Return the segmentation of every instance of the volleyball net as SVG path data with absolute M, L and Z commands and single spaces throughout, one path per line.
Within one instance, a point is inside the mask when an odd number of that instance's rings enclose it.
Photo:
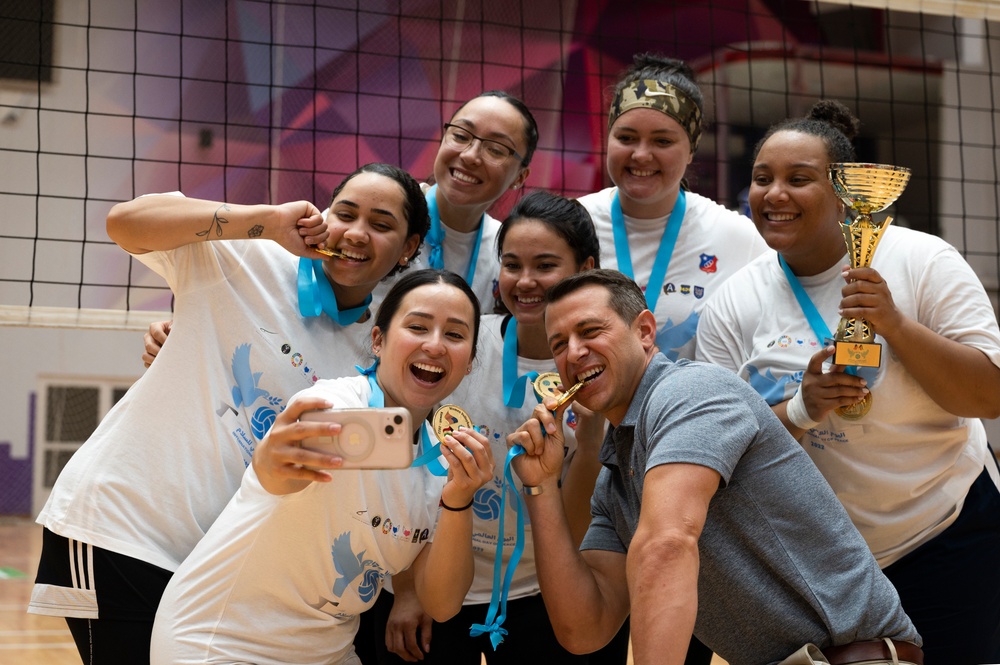
M 0 9 L 0 324 L 142 328 L 171 309 L 171 293 L 159 278 L 108 240 L 104 224 L 110 206 L 141 194 L 179 190 L 190 196 L 245 204 L 307 199 L 324 208 L 335 185 L 360 164 L 376 160 L 399 164 L 420 180 L 430 175 L 443 123 L 461 103 L 487 89 L 504 89 L 524 99 L 539 122 L 540 142 L 526 186 L 578 196 L 606 186 L 604 150 L 609 89 L 636 52 L 651 51 L 685 59 L 694 67 L 707 101 L 707 131 L 687 175 L 692 189 L 739 210 L 749 181 L 751 150 L 770 124 L 791 115 L 802 115 L 820 98 L 839 99 L 863 122 L 858 159 L 910 167 L 914 177 L 894 208 L 895 223 L 940 235 L 962 251 L 995 299 L 1000 275 L 998 99 L 1000 95 L 1000 7 L 986 0 L 877 0 L 819 3 L 806 0 L 706 0 L 678 3 L 655 1 L 325 0 L 307 1 L 6 0 Z M 510 193 L 491 212 L 500 218 L 515 201 Z

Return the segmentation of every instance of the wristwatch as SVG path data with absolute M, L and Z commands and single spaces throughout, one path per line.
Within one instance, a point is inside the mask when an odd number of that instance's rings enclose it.
M 522 493 L 526 496 L 535 496 L 539 495 L 543 493 L 543 486 L 528 486 L 526 485 L 522 487 Z

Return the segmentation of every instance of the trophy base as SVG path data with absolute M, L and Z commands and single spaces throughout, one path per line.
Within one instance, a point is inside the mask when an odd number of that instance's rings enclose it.
M 879 367 L 881 362 L 881 344 L 872 342 L 835 341 L 835 348 L 834 363 L 842 366 Z
M 873 401 L 872 393 L 870 391 L 863 399 L 856 403 L 848 406 L 839 407 L 835 410 L 838 415 L 847 420 L 858 420 L 865 416 L 870 411 Z

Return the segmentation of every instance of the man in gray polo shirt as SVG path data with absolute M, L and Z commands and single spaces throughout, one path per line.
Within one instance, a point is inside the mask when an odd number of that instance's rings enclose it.
M 557 482 L 564 457 L 560 407 L 554 416 L 550 397 L 507 442 L 527 450 L 513 461 L 525 488 L 542 596 L 560 642 L 573 652 L 594 652 L 612 637 L 630 613 L 634 663 L 682 664 L 692 633 L 732 665 L 812 663 L 921 663 L 920 637 L 902 609 L 896 594 L 825 480 L 759 395 L 729 371 L 708 364 L 668 361 L 655 347 L 656 322 L 636 284 L 616 271 L 594 269 L 561 281 L 548 295 L 545 330 L 565 386 L 587 380 L 574 398 L 578 404 L 605 415 L 612 425 L 600 450 L 601 469 L 592 501 L 592 521 L 579 551 L 573 545 Z

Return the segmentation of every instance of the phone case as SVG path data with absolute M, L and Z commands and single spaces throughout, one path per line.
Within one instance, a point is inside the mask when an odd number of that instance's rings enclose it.
M 343 427 L 338 435 L 323 437 L 312 437 L 301 440 L 302 447 L 340 456 L 344 459 L 342 469 L 396 469 L 409 468 L 414 458 L 414 450 L 410 412 L 400 407 L 384 407 L 380 408 L 354 408 L 311 411 L 302 414 L 300 420 L 311 421 L 338 422 Z

